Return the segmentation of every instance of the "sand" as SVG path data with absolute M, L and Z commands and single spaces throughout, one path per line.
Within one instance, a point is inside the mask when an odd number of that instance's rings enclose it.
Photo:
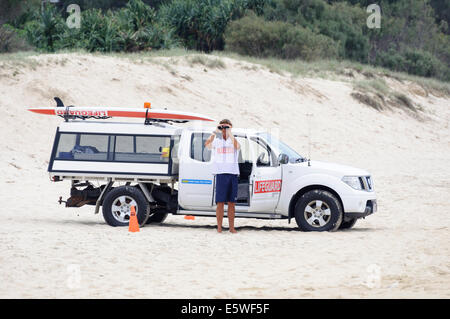
M 35 62 L 20 66 L 0 61 L 1 174 L 0 273 L 0 298 L 370 298 L 450 298 L 450 242 L 449 238 L 450 210 L 450 98 L 424 91 L 413 84 L 390 79 L 390 85 L 401 90 L 423 108 L 418 117 L 397 108 L 381 112 L 360 103 L 351 97 L 352 85 L 344 81 L 297 77 L 271 72 L 266 68 L 222 57 L 225 68 L 214 68 L 187 62 L 184 57 L 155 59 L 145 62 L 135 59 L 77 54 L 57 54 L 28 58 Z M 279 131 L 280 138 L 307 157 L 309 146 L 312 159 L 341 163 L 365 169 L 372 173 L 378 197 L 379 212 L 358 222 L 352 230 L 329 233 L 308 233 L 297 231 L 295 222 L 248 219 L 236 219 L 238 234 L 216 234 L 214 218 L 198 217 L 193 221 L 170 215 L 163 224 L 145 227 L 138 233 L 129 233 L 127 229 L 106 226 L 101 213 L 94 216 L 92 206 L 65 208 L 57 203 L 59 196 L 68 197 L 70 182 L 49 182 L 47 167 L 56 128 L 61 119 L 25 112 L 27 107 L 53 105 L 53 96 L 60 96 L 66 104 L 141 107 L 146 100 L 158 107 L 198 112 L 217 118 L 230 118 L 236 127 L 262 127 Z

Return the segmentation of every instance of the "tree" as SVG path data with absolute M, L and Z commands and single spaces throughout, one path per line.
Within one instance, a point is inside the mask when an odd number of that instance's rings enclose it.
M 438 23 L 441 24 L 443 23 L 444 28 L 444 32 L 445 32 L 450 35 L 450 28 L 449 30 L 450 22 L 450 1 L 446 0 L 430 0 L 430 4 L 433 8 L 436 14 L 436 18 Z
M 40 0 L 23 1 L 19 0 L 0 0 L 0 25 L 18 18 L 25 13 L 31 11 L 35 11 L 39 9 L 40 5 Z

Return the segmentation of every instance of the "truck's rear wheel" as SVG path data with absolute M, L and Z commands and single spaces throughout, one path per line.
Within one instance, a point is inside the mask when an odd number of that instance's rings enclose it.
M 135 187 L 129 186 L 121 186 L 114 189 L 107 193 L 103 202 L 102 209 L 104 218 L 107 224 L 111 226 L 127 226 L 129 222 L 131 210 L 131 206 L 135 206 L 137 218 L 140 225 L 144 222 L 147 213 L 149 209 L 149 205 L 143 193 Z
M 338 200 L 334 195 L 327 191 L 319 190 L 313 190 L 304 194 L 297 202 L 295 206 L 295 218 L 299 228 L 304 231 L 334 231 L 338 229 L 341 224 L 343 215 L 341 206 Z
M 341 224 L 339 228 L 340 229 L 351 229 L 355 224 L 357 220 L 357 218 L 353 218 L 351 219 L 346 221 L 344 220 Z
M 161 223 L 167 218 L 168 214 L 167 210 L 163 208 L 157 208 L 155 209 L 150 211 L 150 215 L 146 222 L 146 224 L 157 223 Z

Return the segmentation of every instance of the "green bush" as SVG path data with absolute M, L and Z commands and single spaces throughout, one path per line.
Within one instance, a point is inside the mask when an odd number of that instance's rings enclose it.
M 358 61 L 362 62 L 366 62 L 369 48 L 369 38 L 364 33 L 366 14 L 362 8 L 356 6 L 352 6 L 344 2 L 335 3 L 330 5 L 325 0 L 270 0 L 265 7 L 263 16 L 266 20 L 273 21 L 280 21 L 303 27 L 333 39 L 338 45 L 338 49 L 339 57 Z
M 25 34 L 30 44 L 39 49 L 52 52 L 59 48 L 58 43 L 63 33 L 66 26 L 62 18 L 59 14 L 56 8 L 52 6 L 48 6 L 37 15 L 35 20 L 31 20 L 24 25 Z
M 306 60 L 312 60 L 316 58 L 327 58 L 336 57 L 337 53 L 337 44 L 332 40 L 322 35 L 317 34 L 308 29 L 297 26 L 287 23 L 278 21 L 274 22 L 266 21 L 262 18 L 251 15 L 230 23 L 225 34 L 225 40 L 227 49 L 241 54 L 259 57 L 275 57 L 289 59 L 300 58 Z
M 140 0 L 131 0 L 121 10 L 113 11 L 109 10 L 105 12 L 99 9 L 90 9 L 81 11 L 81 23 L 79 29 L 69 29 L 57 8 L 53 6 L 49 6 L 32 20 L 26 23 L 24 28 L 28 41 L 38 49 L 51 52 L 60 49 L 66 49 L 75 48 L 84 49 L 91 52 L 96 51 L 102 52 L 123 51 L 127 52 L 151 49 L 169 48 L 177 44 L 171 28 L 160 23 L 157 19 L 155 10 Z
M 276 56 L 280 56 L 282 48 L 284 44 L 284 38 L 287 32 L 289 25 L 284 23 L 274 22 L 266 22 L 260 18 L 252 16 L 248 16 L 238 20 L 234 21 L 230 23 L 226 31 L 225 36 L 226 48 L 240 54 L 259 57 Z
M 224 47 L 224 32 L 229 22 L 242 16 L 247 9 L 253 9 L 258 12 L 262 12 L 264 6 L 265 0 L 174 0 L 166 4 L 162 5 L 157 14 L 165 24 L 171 27 L 175 30 L 175 34 L 180 38 L 186 48 L 209 52 L 213 50 L 222 50 Z
M 142 0 L 133 0 L 128 2 L 126 6 L 115 14 L 119 25 L 119 34 L 123 41 L 124 46 L 121 50 L 130 51 L 137 51 L 150 48 L 159 49 L 164 48 L 164 49 L 172 47 L 176 45 L 177 41 L 174 36 L 174 30 L 169 26 L 164 25 L 159 21 L 155 10 L 141 1 Z
M 411 74 L 428 77 L 437 76 L 439 71 L 440 61 L 428 52 L 425 52 L 409 50 L 405 52 L 405 63 L 406 71 Z
M 350 4 L 343 2 L 339 2 L 331 5 L 327 5 L 322 17 L 317 23 L 317 27 L 320 33 L 325 35 L 340 43 L 339 53 L 340 57 L 365 63 L 367 62 L 369 47 L 369 38 L 365 33 L 367 13 L 363 9 L 358 6 L 351 6 Z
M 367 13 L 364 9 L 370 1 L 344 0 L 131 0 L 61 0 L 59 5 L 47 4 L 44 11 L 40 12 L 41 1 L 0 0 L 0 23 L 6 20 L 11 27 L 0 27 L 0 50 L 20 50 L 22 39 L 43 52 L 75 48 L 102 52 L 121 51 L 130 52 L 179 46 L 208 52 L 227 48 L 241 54 L 260 57 L 276 57 L 286 59 L 302 59 L 308 61 L 318 58 L 337 58 L 379 65 L 390 69 L 450 81 L 450 38 L 443 14 L 438 12 L 440 25 L 436 24 L 436 13 L 430 3 L 437 8 L 445 8 L 442 1 L 404 0 L 382 0 L 378 2 L 382 9 L 382 29 L 368 29 L 366 25 Z M 82 8 L 81 29 L 69 29 L 65 22 L 68 15 L 65 10 L 70 2 L 80 4 Z
M 6 25 L 0 25 L 0 53 L 13 52 L 21 51 L 30 49 L 29 45 L 27 45 L 25 41 L 16 31 L 12 26 Z
M 438 59 L 430 53 L 422 51 L 409 49 L 402 53 L 392 50 L 385 52 L 381 52 L 377 57 L 376 64 L 393 70 L 425 77 L 434 77 L 448 81 L 449 79 L 449 68 Z
M 301 58 L 308 61 L 316 59 L 333 58 L 338 57 L 338 47 L 336 42 L 326 36 L 315 33 L 307 29 L 298 26 L 296 27 L 290 27 L 286 36 L 286 42 L 282 49 L 282 57 L 288 59 Z
M 119 51 L 125 47 L 125 39 L 120 36 L 120 26 L 117 17 L 115 17 L 110 10 L 104 15 L 100 9 L 90 9 L 82 12 L 82 21 L 80 30 L 78 32 L 79 38 L 79 46 L 89 51 L 97 51 L 104 52 Z M 66 35 L 71 35 L 64 38 L 73 40 L 76 39 L 77 29 L 73 29 Z
M 71 4 L 78 4 L 82 11 L 90 9 L 100 9 L 105 12 L 111 9 L 119 9 L 126 6 L 129 0 L 60 0 L 59 5 L 64 8 Z M 151 7 L 156 7 L 166 0 L 143 0 L 143 3 Z
M 377 65 L 385 67 L 395 71 L 405 71 L 405 59 L 403 55 L 393 50 L 390 50 L 386 52 L 380 52 L 377 56 L 375 63 Z
M 195 49 L 205 51 L 210 51 L 216 48 L 222 47 L 221 38 L 222 30 L 227 23 L 230 15 L 230 1 L 225 1 L 221 4 L 221 0 L 203 0 L 199 1 L 193 0 L 175 0 L 162 6 L 158 14 L 164 22 L 175 29 L 175 34 L 182 40 L 185 47 L 189 49 Z

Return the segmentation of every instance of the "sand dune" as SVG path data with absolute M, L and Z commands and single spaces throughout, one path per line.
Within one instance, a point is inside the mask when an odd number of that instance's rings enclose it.
M 266 68 L 222 57 L 225 67 L 211 67 L 191 63 L 184 57 L 146 60 L 75 54 L 33 56 L 23 65 L 0 61 L 0 116 L 1 202 L 3 206 L 0 227 L 0 298 L 60 298 L 85 297 L 204 298 L 268 298 L 439 297 L 450 298 L 450 242 L 449 237 L 450 211 L 450 98 L 427 92 L 415 84 L 388 79 L 389 84 L 406 93 L 412 101 L 423 109 L 417 117 L 398 108 L 381 112 L 360 103 L 351 97 L 353 89 L 349 82 L 296 77 L 271 72 Z M 330 233 L 304 233 L 296 230 L 295 222 L 237 219 L 237 235 L 215 233 L 215 218 L 197 218 L 193 221 L 170 215 L 164 224 L 146 227 L 139 233 L 131 234 L 125 229 L 106 226 L 101 215 L 94 215 L 92 207 L 67 209 L 57 204 L 58 196 L 68 196 L 69 183 L 50 183 L 46 170 L 55 131 L 60 119 L 24 112 L 27 107 L 53 105 L 53 96 L 60 96 L 66 104 L 141 107 L 144 101 L 151 101 L 153 106 L 203 113 L 218 118 L 230 118 L 236 127 L 264 127 L 279 130 L 280 137 L 302 154 L 307 155 L 309 134 L 312 159 L 342 163 L 366 169 L 372 173 L 379 200 L 379 212 L 358 222 L 353 230 Z

